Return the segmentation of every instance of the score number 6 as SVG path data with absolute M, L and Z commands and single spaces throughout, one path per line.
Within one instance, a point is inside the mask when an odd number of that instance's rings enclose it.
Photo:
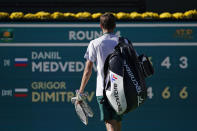
M 187 99 L 188 97 L 188 92 L 186 91 L 187 87 L 185 85 L 184 88 L 183 87 L 179 93 L 179 97 L 182 99 Z M 165 88 L 162 93 L 163 100 L 164 99 L 169 99 L 171 95 L 171 94 L 169 90 L 170 87 L 169 86 L 165 87 Z

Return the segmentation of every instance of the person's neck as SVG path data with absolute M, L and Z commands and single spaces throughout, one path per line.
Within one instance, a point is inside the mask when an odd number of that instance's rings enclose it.
M 112 33 L 113 33 L 113 30 L 103 30 L 103 34 Z

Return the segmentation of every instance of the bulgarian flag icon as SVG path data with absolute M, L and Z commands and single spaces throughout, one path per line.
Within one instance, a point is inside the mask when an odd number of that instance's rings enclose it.
M 14 96 L 17 97 L 27 97 L 28 89 L 26 88 L 15 88 L 15 92 Z

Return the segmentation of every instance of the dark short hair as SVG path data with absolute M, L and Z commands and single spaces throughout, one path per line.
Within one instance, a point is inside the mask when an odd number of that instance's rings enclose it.
M 107 13 L 103 14 L 100 18 L 100 23 L 103 28 L 106 29 L 111 30 L 109 29 L 114 29 L 116 25 L 116 19 L 112 13 Z

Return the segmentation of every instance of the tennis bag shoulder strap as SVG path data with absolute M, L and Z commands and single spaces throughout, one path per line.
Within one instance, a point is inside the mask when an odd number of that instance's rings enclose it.
M 144 103 L 145 100 L 147 96 L 145 81 L 145 76 L 141 65 L 137 55 L 131 43 L 127 44 L 126 42 L 125 44 L 125 40 L 122 36 L 121 38 L 120 36 L 118 45 L 115 48 L 112 54 L 109 55 L 106 60 L 104 66 L 104 88 L 103 92 L 104 98 L 104 102 L 108 102 L 117 113 L 118 114 L 124 114 L 137 108 L 140 104 Z

